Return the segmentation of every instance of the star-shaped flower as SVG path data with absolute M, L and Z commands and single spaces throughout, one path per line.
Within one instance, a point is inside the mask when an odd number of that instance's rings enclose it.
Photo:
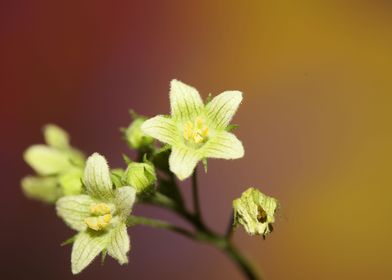
M 136 190 L 132 187 L 127 186 L 115 189 L 110 178 L 109 168 L 105 158 L 96 153 L 88 158 L 84 172 L 83 180 L 87 194 L 61 197 L 57 202 L 56 205 L 58 215 L 73 229 L 79 232 L 76 236 L 74 240 L 71 257 L 72 272 L 76 274 L 82 271 L 85 267 L 89 265 L 98 254 L 102 252 L 106 252 L 121 264 L 127 263 L 128 259 L 127 254 L 130 249 L 130 240 L 127 231 L 126 220 L 130 213 L 135 202 Z
M 229 124 L 242 100 L 242 93 L 238 91 L 226 91 L 215 97 L 205 105 L 196 89 L 177 80 L 172 80 L 170 91 L 171 117 L 159 115 L 145 121 L 142 126 L 142 131 L 146 134 L 157 139 L 162 142 L 171 146 L 172 151 L 169 160 L 170 170 L 177 175 L 179 179 L 183 180 L 189 177 L 193 172 L 198 162 L 208 158 L 235 159 L 243 157 L 244 151 L 242 144 L 235 135 L 227 131 Z

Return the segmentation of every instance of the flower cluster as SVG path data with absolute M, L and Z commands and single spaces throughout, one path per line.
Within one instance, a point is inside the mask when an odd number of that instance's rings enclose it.
M 24 193 L 29 197 L 49 203 L 54 203 L 60 197 L 64 195 L 72 195 L 81 193 L 82 188 L 81 179 L 85 161 L 84 154 L 70 145 L 70 137 L 63 129 L 53 124 L 49 124 L 44 127 L 43 132 L 46 144 L 39 144 L 30 146 L 24 153 L 24 159 L 38 175 L 24 177 L 21 183 Z
M 171 115 L 160 115 L 150 118 L 133 114 L 134 120 L 127 128 L 123 129 L 124 137 L 130 148 L 135 149 L 138 153 L 138 161 L 132 161 L 124 154 L 126 167 L 110 169 L 106 160 L 101 154 L 95 153 L 85 159 L 83 153 L 71 146 L 69 134 L 58 126 L 48 125 L 44 127 L 44 136 L 46 144 L 33 145 L 24 152 L 24 159 L 37 174 L 23 178 L 21 184 L 26 196 L 48 203 L 54 203 L 59 217 L 71 228 L 77 232 L 67 243 L 72 243 L 71 266 L 73 274 L 81 273 L 100 253 L 104 258 L 107 254 L 122 264 L 127 263 L 131 242 L 126 228 L 137 224 L 152 225 L 182 233 L 189 237 L 193 235 L 185 230 L 165 223 L 149 221 L 144 218 L 131 215 L 134 204 L 148 202 L 176 212 L 192 223 L 195 228 L 206 236 L 205 240 L 218 240 L 217 244 L 225 244 L 229 241 L 227 236 L 220 237 L 205 226 L 197 212 L 193 213 L 189 212 L 184 204 L 181 192 L 177 187 L 176 177 L 180 180 L 184 180 L 191 176 L 200 160 L 206 167 L 208 158 L 227 159 L 238 159 L 244 157 L 244 149 L 242 144 L 232 132 L 234 126 L 230 123 L 242 100 L 242 93 L 238 91 L 226 91 L 204 102 L 196 89 L 177 80 L 171 80 L 170 99 Z M 271 232 L 278 203 L 276 199 L 265 195 L 255 188 L 250 188 L 233 201 L 234 215 L 234 227 L 241 224 L 250 235 L 260 235 L 264 237 Z M 163 144 L 157 144 L 154 139 L 158 140 Z

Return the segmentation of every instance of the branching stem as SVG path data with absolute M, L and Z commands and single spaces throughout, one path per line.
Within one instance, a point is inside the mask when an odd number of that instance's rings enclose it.
M 194 213 L 189 212 L 184 206 L 177 203 L 171 198 L 156 191 L 155 195 L 144 201 L 144 202 L 170 210 L 190 223 L 193 227 L 195 231 L 190 231 L 167 222 L 141 217 L 131 216 L 128 220 L 128 225 L 143 225 L 172 231 L 199 242 L 205 242 L 223 251 L 236 264 L 246 277 L 248 280 L 261 280 L 261 278 L 256 272 L 250 263 L 246 259 L 233 245 L 230 239 L 233 232 L 232 229 L 232 219 L 229 223 L 228 230 L 224 235 L 220 235 L 214 232 L 206 226 L 200 214 L 200 207 L 198 195 L 198 188 L 196 174 L 192 175 L 193 203 L 195 211 Z M 176 187 L 178 187 L 174 178 L 173 178 L 171 183 Z

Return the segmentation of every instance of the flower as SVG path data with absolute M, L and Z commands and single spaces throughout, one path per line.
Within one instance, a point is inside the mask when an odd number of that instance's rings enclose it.
M 233 201 L 234 215 L 234 228 L 239 224 L 243 225 L 247 233 L 251 235 L 263 235 L 263 238 L 272 231 L 272 224 L 275 220 L 274 215 L 278 205 L 278 201 L 274 197 L 269 197 L 261 192 L 257 189 L 253 188 L 249 188 L 249 189 L 242 193 L 241 197 Z
M 79 232 L 75 237 L 72 250 L 71 258 L 72 272 L 76 274 L 82 271 L 85 267 L 89 265 L 100 252 L 107 253 L 121 264 L 127 263 L 128 259 L 127 254 L 130 249 L 130 240 L 127 232 L 126 221 L 127 217 L 129 216 L 135 201 L 136 192 L 133 187 L 125 186 L 120 188 L 114 189 L 110 176 L 109 168 L 105 158 L 97 153 L 95 153 L 88 158 L 84 172 L 83 181 L 86 188 L 86 194 L 71 196 L 66 196 L 59 199 L 56 204 L 57 213 L 65 222 L 69 226 L 73 229 Z
M 30 146 L 24 153 L 24 159 L 39 176 L 28 176 L 22 179 L 21 185 L 26 196 L 40 200 L 49 203 L 54 203 L 60 197 L 64 195 L 74 195 L 80 193 L 82 186 L 81 182 L 82 170 L 85 159 L 82 153 L 70 145 L 70 138 L 67 132 L 58 126 L 49 124 L 44 127 L 43 132 L 46 144 L 39 144 Z
M 242 93 L 238 91 L 226 91 L 218 95 L 205 105 L 196 89 L 181 82 L 176 80 L 172 80 L 170 91 L 171 116 L 158 115 L 145 121 L 142 125 L 142 131 L 146 134 L 157 139 L 162 142 L 171 146 L 172 151 L 169 160 L 170 169 L 181 180 L 188 178 L 193 172 L 198 162 L 205 159 L 210 158 L 235 159 L 243 157 L 244 151 L 242 144 L 235 135 L 227 131 L 230 122 L 238 107 L 242 100 Z

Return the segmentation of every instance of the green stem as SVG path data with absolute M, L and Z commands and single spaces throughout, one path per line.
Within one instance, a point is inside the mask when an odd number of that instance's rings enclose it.
M 143 217 L 130 215 L 127 220 L 126 222 L 127 226 L 142 225 L 143 225 L 155 228 L 159 228 L 169 230 L 185 236 L 189 238 L 193 238 L 194 234 L 191 232 L 187 230 L 172 224 L 162 221 L 154 219 L 145 218 Z
M 252 266 L 247 260 L 233 245 L 230 240 L 233 230 L 231 220 L 227 231 L 223 237 L 215 233 L 207 227 L 202 219 L 200 209 L 200 203 L 198 195 L 198 185 L 196 172 L 193 173 L 192 180 L 192 188 L 194 207 L 195 212 L 191 213 L 182 205 L 180 205 L 172 199 L 158 192 L 153 196 L 147 200 L 145 202 L 168 209 L 182 217 L 190 223 L 195 228 L 195 233 L 163 221 L 155 220 L 142 217 L 130 216 L 128 219 L 128 225 L 143 225 L 168 230 L 182 235 L 193 240 L 207 243 L 221 250 L 233 261 L 246 277 L 249 280 L 261 280 L 261 278 L 256 272 Z M 171 177 L 172 184 L 176 186 L 175 178 Z
M 225 236 L 227 239 L 231 239 L 232 236 L 234 232 L 234 213 L 232 209 L 231 215 L 227 228 Z
M 179 234 L 196 241 L 203 242 L 207 243 L 223 251 L 226 255 L 232 259 L 232 260 L 249 280 L 261 280 L 261 278 L 255 271 L 252 266 L 240 252 L 233 245 L 227 237 L 223 237 L 216 234 L 207 229 L 201 229 L 194 233 L 189 231 L 185 229 L 169 223 L 163 221 L 152 219 L 136 216 L 129 216 L 127 220 L 127 226 L 141 225 L 168 230 Z M 196 228 L 198 227 L 194 224 Z
M 192 176 L 192 188 L 193 206 L 195 217 L 199 220 L 201 220 L 200 202 L 199 200 L 198 187 L 197 174 L 197 170 L 196 168 Z

